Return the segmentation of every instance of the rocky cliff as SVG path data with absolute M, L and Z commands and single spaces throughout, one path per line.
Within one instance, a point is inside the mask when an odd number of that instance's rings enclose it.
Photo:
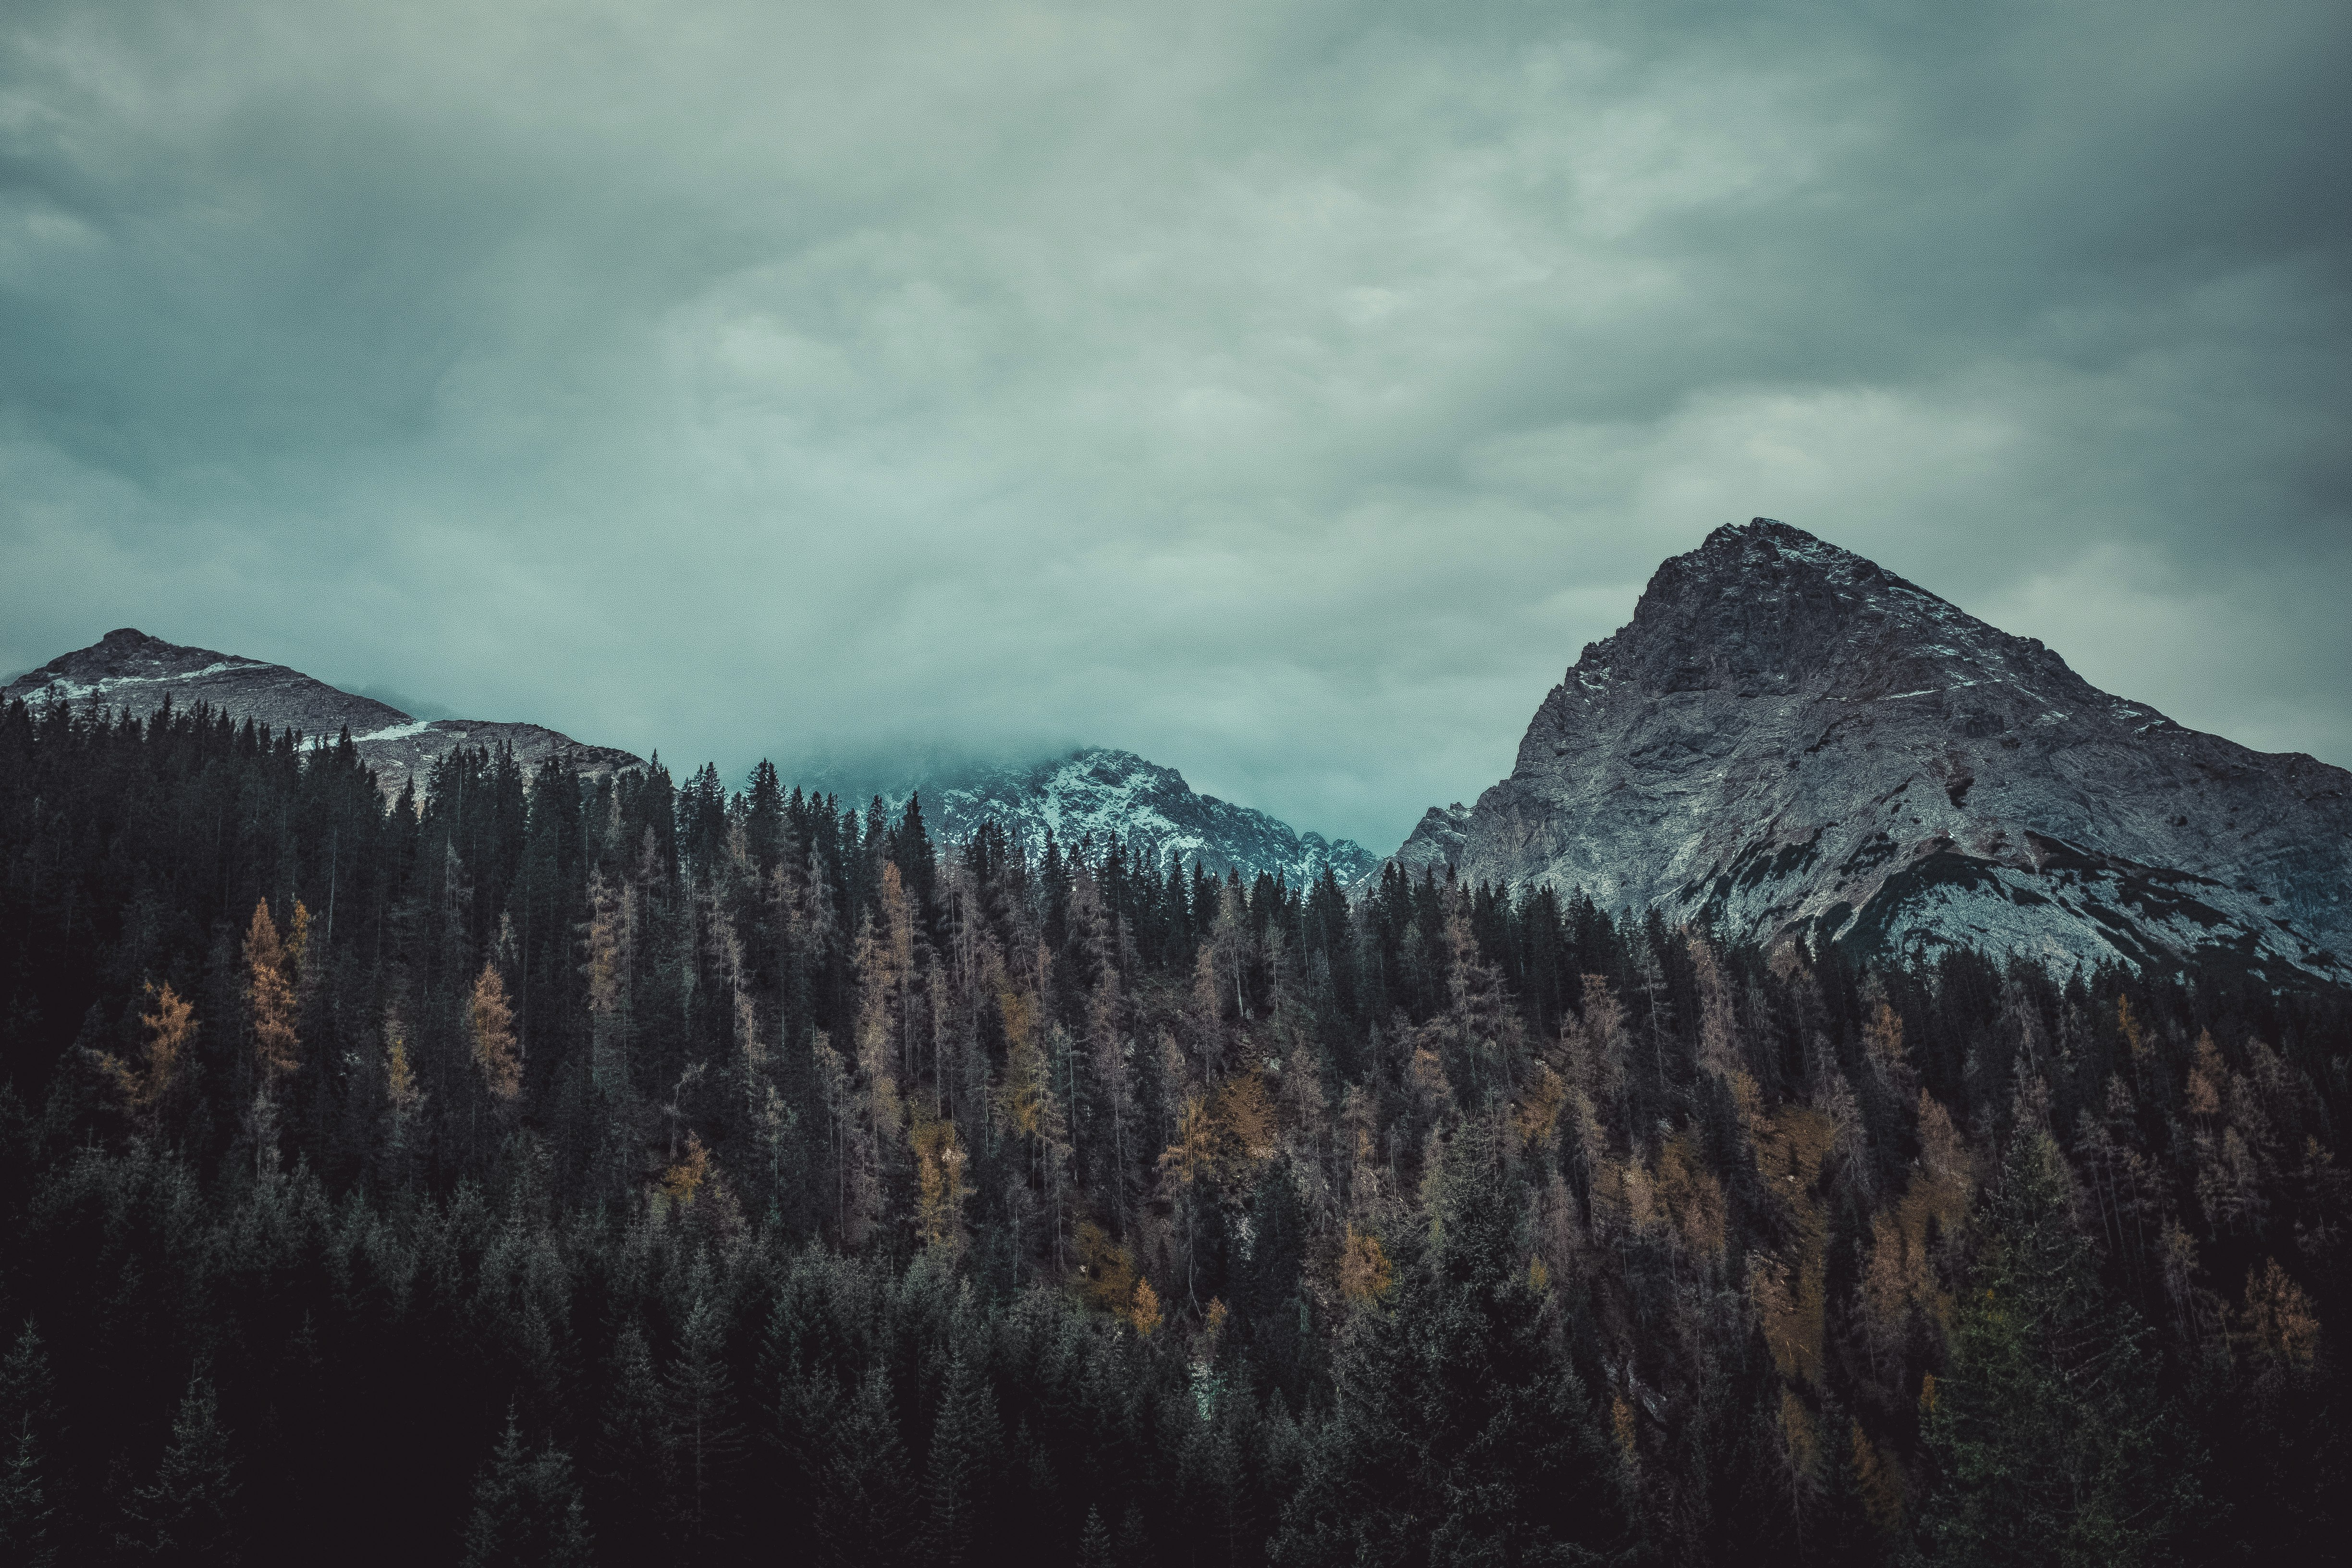
M 528 773 L 559 754 L 570 754 L 582 773 L 593 775 L 645 765 L 642 759 L 614 748 L 583 745 L 541 725 L 465 720 L 422 721 L 380 701 L 349 693 L 284 666 L 169 643 L 131 628 L 111 631 L 97 644 L 67 655 L 0 688 L 0 700 L 23 700 L 37 709 L 52 702 L 92 705 L 144 717 L 169 702 L 183 711 L 203 703 L 231 717 L 331 742 L 347 728 L 362 757 L 376 772 L 388 796 L 414 777 L 420 789 L 434 759 L 457 746 L 509 746 Z
M 1656 572 L 1626 627 L 1585 650 L 1529 724 L 1510 776 L 1484 793 L 1462 825 L 1433 810 L 1400 856 L 1412 862 L 1450 861 L 1470 879 L 1582 889 L 1601 903 L 1717 921 L 1727 934 L 1758 941 L 1829 938 L 1860 951 L 1919 952 L 1958 942 L 2063 965 L 2112 959 L 2170 969 L 2197 959 L 2223 962 L 2273 980 L 2352 977 L 2352 773 L 2304 756 L 2258 753 L 2093 688 L 2041 642 L 2008 635 L 1873 563 L 1785 524 L 1759 519 L 1726 527 Z

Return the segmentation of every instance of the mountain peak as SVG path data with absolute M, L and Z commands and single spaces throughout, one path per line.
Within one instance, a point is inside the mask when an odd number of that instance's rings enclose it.
M 1587 648 L 1535 714 L 1509 777 L 1485 794 L 1460 829 L 1459 866 L 1470 879 L 1582 889 L 1605 907 L 1658 908 L 1675 920 L 1707 918 L 1732 934 L 1765 941 L 1790 934 L 1903 952 L 1960 942 L 2055 963 L 2231 963 L 2264 973 L 2352 978 L 2352 775 L 2301 758 L 2263 756 L 2092 687 L 2041 642 L 2003 632 L 1862 556 L 1771 519 L 1718 528 L 1696 550 L 1662 563 L 1624 628 Z M 1453 823 L 1431 819 L 1407 846 L 1433 861 L 1452 847 Z
M 1780 521 L 1761 516 L 1720 525 L 1704 540 L 1697 553 L 1706 554 L 1760 547 L 1777 551 L 1800 553 L 1832 552 L 1840 555 L 1851 554 L 1803 530 Z
M 1606 682 L 1630 680 L 1660 691 L 1726 690 L 1748 697 L 1803 691 L 1864 696 L 1996 681 L 2028 681 L 2078 696 L 2079 679 L 2039 643 L 2002 632 L 1869 559 L 1780 521 L 1760 518 L 1716 529 L 1697 549 L 1663 563 L 1643 591 L 1630 623 L 1611 637 L 1588 647 L 1566 679 L 1569 686 L 1596 690 Z
M 0 700 L 22 700 L 37 709 L 51 703 L 89 704 L 144 718 L 168 703 L 182 712 L 202 704 L 230 717 L 326 742 L 347 731 L 389 795 L 413 776 L 420 784 L 435 758 L 457 746 L 509 746 L 528 773 L 560 753 L 591 774 L 641 766 L 643 760 L 612 748 L 583 746 L 543 726 L 464 721 L 420 721 L 389 704 L 344 691 L 285 666 L 169 642 L 132 627 L 121 627 L 1 687 Z
M 890 813 L 902 810 L 909 795 L 919 793 L 933 834 L 944 843 L 965 840 L 985 821 L 993 821 L 1035 849 L 1051 835 L 1066 848 L 1090 838 L 1097 854 L 1116 837 L 1124 844 L 1131 864 L 1162 875 L 1171 864 L 1202 863 L 1213 871 L 1282 875 L 1295 886 L 1307 885 L 1328 868 L 1347 885 L 1378 866 L 1379 858 L 1350 841 L 1300 831 L 1260 811 L 1196 792 L 1177 770 L 1121 749 L 1087 745 L 1026 764 L 981 763 L 920 765 L 900 784 L 877 791 Z M 834 787 L 821 773 L 815 784 L 822 791 Z

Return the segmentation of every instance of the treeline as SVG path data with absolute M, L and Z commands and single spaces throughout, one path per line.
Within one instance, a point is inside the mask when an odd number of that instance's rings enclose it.
M 1541 890 L 1517 898 L 1390 870 L 1366 893 L 1129 862 L 1120 844 L 932 843 L 916 801 L 898 818 L 788 790 L 764 763 L 741 792 L 661 769 L 593 779 L 461 750 L 391 803 L 354 752 L 196 711 L 135 720 L 14 705 L 0 716 L 0 1559 L 4 1561 L 957 1562 L 1016 1553 L 1047 1563 L 2210 1561 L 2325 1551 L 2343 1524 L 2347 1196 L 2334 1152 L 2352 1087 L 2352 1008 L 2340 994 L 1992 963 L 1972 952 L 1862 969 L 1837 952 L 1751 951 Z

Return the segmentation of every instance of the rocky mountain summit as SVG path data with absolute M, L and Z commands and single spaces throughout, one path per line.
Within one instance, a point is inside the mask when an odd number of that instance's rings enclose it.
M 1581 889 L 1605 907 L 1658 908 L 1671 920 L 1713 919 L 1727 935 L 1761 942 L 1828 938 L 1856 951 L 1918 953 L 1958 942 L 2064 966 L 2115 959 L 2166 969 L 2218 961 L 2274 981 L 2352 978 L 2352 774 L 2304 755 L 2261 754 L 2095 689 L 2039 641 L 2008 635 L 1867 560 L 1781 522 L 1759 519 L 1726 527 L 1656 572 L 1626 627 L 1587 648 L 1535 713 L 1509 776 L 1483 794 L 1465 821 L 1434 809 L 1398 853 L 1408 867 L 1449 863 L 1469 879 Z
M 1468 805 L 1457 801 L 1448 805 L 1430 807 L 1392 858 L 1416 879 L 1424 871 L 1442 873 L 1465 862 L 1472 810 Z M 1377 866 L 1358 884 L 1367 889 L 1378 873 Z
M 509 746 L 527 773 L 567 752 L 583 773 L 593 775 L 645 765 L 643 760 L 615 748 L 584 745 L 541 725 L 464 720 L 419 720 L 386 703 L 346 692 L 287 667 L 165 641 L 125 627 L 0 687 L 0 701 L 22 700 L 36 709 L 56 702 L 94 706 L 145 717 L 169 702 L 178 710 L 205 704 L 234 718 L 331 742 L 346 728 L 389 796 L 413 777 L 421 790 L 433 760 L 457 746 Z
M 881 792 L 887 806 L 894 815 L 918 789 L 933 835 L 944 842 L 961 842 L 992 817 L 1036 854 L 1049 831 L 1066 848 L 1090 837 L 1098 854 L 1115 833 L 1129 851 L 1130 862 L 1149 865 L 1163 874 L 1174 857 L 1189 867 L 1196 857 L 1213 871 L 1236 870 L 1246 879 L 1263 872 L 1285 877 L 1294 888 L 1316 879 L 1328 865 L 1345 887 L 1378 868 L 1381 858 L 1350 840 L 1330 841 L 1313 832 L 1301 833 L 1267 814 L 1195 792 L 1178 771 L 1119 749 L 1086 748 L 1029 765 L 979 764 L 940 769 Z

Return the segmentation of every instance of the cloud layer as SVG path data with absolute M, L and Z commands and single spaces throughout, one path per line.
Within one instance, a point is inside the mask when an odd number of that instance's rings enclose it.
M 1622 623 L 1654 564 L 1727 519 L 1774 514 L 1863 552 L 2190 725 L 2351 764 L 2352 205 L 2342 200 L 2352 18 L 2340 5 L 1600 5 L 459 4 L 326 8 L 290 0 L 17 1 L 0 37 L 0 666 L 28 668 L 119 625 L 295 665 L 328 679 L 724 769 L 918 746 L 1013 752 L 1082 742 L 1126 745 L 1302 826 L 1391 845 L 1430 802 L 1469 795 L 1504 772 L 1528 713 L 1582 644 Z

